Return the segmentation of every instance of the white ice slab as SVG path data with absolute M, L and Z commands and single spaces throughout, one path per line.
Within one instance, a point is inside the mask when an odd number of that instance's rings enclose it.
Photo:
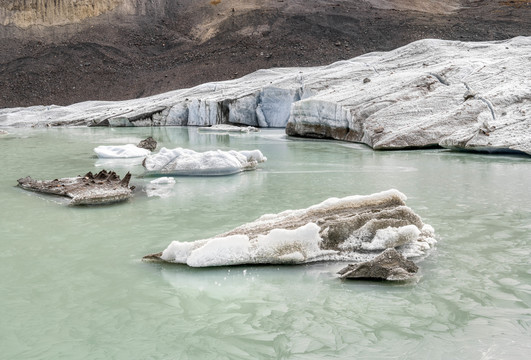
M 152 153 L 146 149 L 140 148 L 133 144 L 127 144 L 125 145 L 112 145 L 108 146 L 102 145 L 95 148 L 94 147 L 94 151 L 100 159 L 101 158 L 109 159 L 116 158 L 133 158 L 144 157 Z
M 266 161 L 267 159 L 259 150 L 245 151 L 234 151 L 236 150 L 224 151 L 220 150 L 201 152 L 197 152 L 193 150 L 180 148 L 172 149 L 163 148 L 156 154 L 147 156 L 143 164 L 146 169 L 147 175 L 191 176 L 205 176 L 228 175 L 249 170 L 254 170 L 258 164 Z

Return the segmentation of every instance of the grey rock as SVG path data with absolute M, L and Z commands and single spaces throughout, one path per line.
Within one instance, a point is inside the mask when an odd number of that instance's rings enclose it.
M 341 278 L 348 279 L 369 279 L 395 281 L 401 281 L 408 280 L 414 277 L 418 271 L 418 267 L 413 261 L 409 260 L 402 255 L 394 248 L 389 248 L 373 259 L 369 261 L 357 264 L 351 264 L 344 268 L 338 272 Z
M 151 136 L 147 138 L 139 142 L 139 143 L 137 146 L 137 147 L 153 151 L 156 149 L 157 145 L 157 141 L 155 140 L 154 140 Z

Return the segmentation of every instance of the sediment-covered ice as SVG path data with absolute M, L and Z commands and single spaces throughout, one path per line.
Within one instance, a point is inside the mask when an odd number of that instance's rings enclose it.
M 180 176 L 178 175 L 201 176 L 228 175 L 249 170 L 254 170 L 258 164 L 266 161 L 267 159 L 259 150 L 245 151 L 234 151 L 236 150 L 224 151 L 220 150 L 201 152 L 197 152 L 193 150 L 180 148 L 170 149 L 163 148 L 156 154 L 150 155 L 146 157 L 143 163 L 147 175 L 161 175 Z
M 173 241 L 162 253 L 147 255 L 144 259 L 186 264 L 193 267 L 201 267 L 246 264 L 296 264 L 320 261 L 350 261 L 359 262 L 371 260 L 388 248 L 394 248 L 404 256 L 412 258 L 426 255 L 435 243 L 433 227 L 423 223 L 420 217 L 405 204 L 406 196 L 396 190 L 389 190 L 379 193 L 366 196 L 352 196 L 340 199 L 332 198 L 306 209 L 289 210 L 276 214 L 267 214 L 250 223 L 245 224 L 230 231 L 212 238 L 188 242 Z
M 94 152 L 97 154 L 98 158 L 108 159 L 119 158 L 131 158 L 144 157 L 150 154 L 152 151 L 142 148 L 138 147 L 133 144 L 127 144 L 125 145 L 114 145 L 108 146 L 102 145 L 94 148 Z
M 134 186 L 129 188 L 129 182 L 131 178 L 131 174 L 127 173 L 122 180 L 114 171 L 103 170 L 94 175 L 91 171 L 83 176 L 50 180 L 36 180 L 29 177 L 18 179 L 18 186 L 26 190 L 33 191 L 40 193 L 56 195 L 71 198 L 70 205 L 95 205 L 110 204 L 124 201 L 132 197 Z

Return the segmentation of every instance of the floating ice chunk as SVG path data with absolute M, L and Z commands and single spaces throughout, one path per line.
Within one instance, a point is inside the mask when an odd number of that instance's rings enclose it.
M 243 150 L 238 152 L 240 153 L 238 154 L 245 156 L 248 162 L 252 162 L 261 163 L 267 161 L 267 158 L 258 150 L 250 150 L 252 151 L 247 150 Z
M 140 148 L 133 144 L 127 144 L 125 145 L 115 145 L 107 146 L 101 145 L 93 149 L 99 158 L 129 158 L 144 157 L 152 153 L 146 149 Z
M 154 184 L 158 185 L 162 184 L 166 185 L 169 184 L 174 185 L 176 182 L 174 178 L 170 177 L 161 177 L 151 181 L 150 180 L 150 184 Z
M 162 177 L 151 181 L 146 189 L 147 197 L 153 197 L 157 196 L 158 197 L 165 198 L 170 196 L 173 190 L 173 188 L 176 182 L 174 178 L 170 177 Z
M 161 254 L 160 258 L 165 261 L 169 262 L 180 263 L 186 263 L 186 262 L 192 251 L 202 246 L 207 243 L 207 240 L 200 240 L 193 242 L 181 242 L 175 241 L 170 244 Z
M 252 126 L 238 126 L 227 124 L 217 124 L 207 127 L 199 127 L 198 130 L 200 132 L 210 132 L 231 133 L 246 133 L 257 132 L 261 131 L 257 128 Z
M 161 253 L 144 256 L 144 260 L 160 260 L 187 264 L 194 267 L 246 264 L 294 264 L 321 261 L 352 261 L 359 262 L 371 260 L 390 247 L 407 257 L 425 256 L 435 243 L 433 228 L 423 223 L 419 216 L 405 205 L 406 196 L 396 190 L 389 190 L 384 192 L 366 196 L 352 196 L 340 199 L 332 198 L 306 209 L 287 210 L 277 214 L 267 214 L 250 223 L 245 224 L 223 234 L 189 243 L 173 242 Z
M 335 254 L 335 251 L 323 250 L 318 247 L 322 239 L 319 234 L 320 227 L 312 222 L 299 228 L 291 230 L 281 229 L 275 229 L 265 235 L 260 235 L 251 241 L 247 235 L 240 234 L 185 243 L 174 241 L 162 252 L 161 259 L 171 262 L 181 262 L 193 267 L 223 266 L 245 264 L 268 264 L 272 263 L 285 264 L 303 263 L 323 255 Z
M 98 158 L 95 163 L 95 167 L 110 168 L 116 169 L 117 168 L 130 169 L 137 166 L 141 165 L 142 161 L 143 161 L 143 157 L 135 157 L 133 158 Z
M 194 176 L 201 175 L 209 176 L 234 174 L 243 171 L 255 169 L 258 163 L 264 162 L 268 159 L 258 150 L 248 151 L 237 151 L 233 150 L 227 151 L 218 150 L 199 153 L 189 149 L 178 148 L 170 150 L 171 149 L 162 148 L 159 153 L 147 156 L 143 164 L 147 171 L 147 175 L 190 175 Z
M 228 237 L 211 239 L 202 246 L 192 251 L 185 262 L 190 266 L 195 267 L 234 265 L 249 263 L 251 262 L 250 245 L 249 238 L 245 235 L 236 235 Z

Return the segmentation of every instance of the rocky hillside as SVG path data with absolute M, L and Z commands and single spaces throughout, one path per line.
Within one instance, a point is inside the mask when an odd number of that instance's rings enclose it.
M 261 68 L 322 65 L 368 52 L 390 50 L 419 39 L 430 38 L 468 40 L 496 40 L 531 34 L 531 1 L 457 0 L 360 0 L 356 1 L 246 0 L 0 0 L 0 107 L 28 106 L 38 104 L 67 104 L 87 100 L 117 100 L 141 97 L 211 81 L 235 78 Z

